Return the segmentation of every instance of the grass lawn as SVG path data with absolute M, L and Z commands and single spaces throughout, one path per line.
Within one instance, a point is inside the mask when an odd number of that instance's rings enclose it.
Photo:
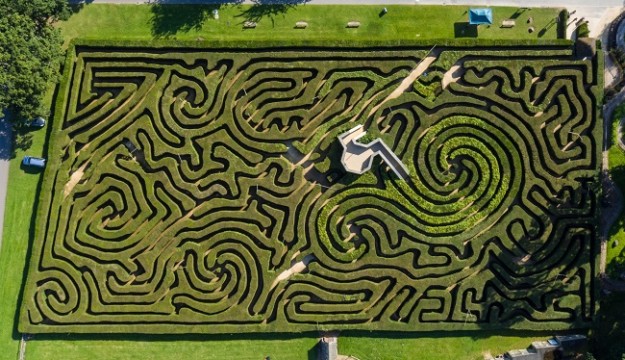
M 316 342 L 314 336 L 296 338 L 292 335 L 261 334 L 250 339 L 237 339 L 227 340 L 228 336 L 148 336 L 130 336 L 125 340 L 122 335 L 114 338 L 97 335 L 90 338 L 78 335 L 53 337 L 49 340 L 41 340 L 29 341 L 27 347 L 27 359 L 63 359 L 67 360 L 100 359 L 173 359 L 182 354 L 188 359 L 263 359 L 266 355 L 273 359 L 285 359 L 289 360 L 304 359 L 316 359 L 316 352 L 313 348 Z M 363 360 L 382 360 L 386 359 L 413 360 L 417 355 L 420 360 L 448 359 L 471 360 L 483 359 L 483 354 L 487 352 L 498 354 L 511 349 L 525 348 L 534 340 L 547 338 L 553 334 L 546 333 L 532 337 L 500 336 L 493 333 L 475 333 L 471 336 L 450 337 L 445 334 L 411 336 L 408 334 L 388 333 L 387 337 L 378 337 L 342 335 L 339 340 L 339 353 L 353 355 Z
M 87 5 L 67 21 L 59 25 L 67 42 L 76 37 L 99 39 L 146 39 L 171 36 L 180 39 L 272 39 L 277 40 L 294 38 L 333 40 L 374 38 L 379 40 L 454 38 L 454 23 L 466 22 L 466 7 L 388 6 L 389 13 L 379 18 L 380 7 L 365 7 L 347 6 L 330 8 L 325 6 L 273 7 L 268 11 L 247 6 L 228 6 L 220 8 L 220 20 L 211 20 L 210 7 L 167 7 L 139 5 Z M 272 359 L 305 359 L 315 355 L 311 350 L 316 341 L 313 335 L 298 338 L 291 335 L 269 334 L 251 338 L 220 336 L 115 336 L 39 336 L 27 343 L 26 359 L 161 359 L 184 358 L 220 359 L 261 359 L 269 354 Z M 26 173 L 19 168 L 23 152 L 19 151 L 12 162 L 5 218 L 4 238 L 0 254 L 0 340 L 0 359 L 17 359 L 20 336 L 14 333 L 16 314 L 32 227 L 36 192 L 41 175 Z M 469 335 L 449 333 L 447 337 L 427 337 L 423 333 L 412 337 L 405 333 L 398 337 L 345 336 L 338 342 L 341 353 L 355 355 L 362 359 L 439 359 L 445 358 L 480 359 L 484 350 L 496 353 L 512 348 L 525 348 L 533 339 L 544 338 L 545 334 L 530 336 L 499 336 L 495 333 L 474 332 Z M 551 9 L 534 9 L 523 12 L 517 19 L 517 28 L 501 30 L 498 25 L 479 28 L 479 38 L 556 38 L 556 25 L 540 33 L 559 11 Z M 45 131 L 35 132 L 33 145 L 27 152 L 32 155 L 43 154 Z M 495 8 L 495 24 L 514 15 L 516 8 Z M 243 31 L 240 24 L 249 18 L 258 20 L 258 28 Z M 358 19 L 363 25 L 358 29 L 345 29 L 345 22 Z M 294 23 L 301 20 L 310 22 L 307 30 L 293 30 Z M 528 34 L 526 20 L 532 15 L 536 32 Z
M 29 174 L 20 169 L 20 161 L 24 154 L 40 156 L 44 153 L 44 144 L 46 136 L 45 129 L 34 132 L 32 147 L 25 152 L 17 150 L 16 158 L 11 160 L 10 173 L 6 203 L 2 245 L 0 249 L 0 317 L 0 359 L 16 359 L 18 355 L 19 341 L 19 336 L 16 332 L 16 312 L 18 308 L 22 284 L 25 273 L 25 266 L 29 244 L 32 240 L 34 225 L 35 202 L 39 181 L 43 174 Z M 50 102 L 51 92 L 45 101 Z
M 467 6 L 387 6 L 388 14 L 380 16 L 381 6 L 335 6 L 303 5 L 298 6 L 278 5 L 261 7 L 257 6 L 235 5 L 222 6 L 219 10 L 219 20 L 212 19 L 212 12 L 217 6 L 188 5 L 184 6 L 168 5 L 86 5 L 68 20 L 60 25 L 66 39 L 79 37 L 90 39 L 144 39 L 153 37 L 172 37 L 182 40 L 194 40 L 199 38 L 207 40 L 291 40 L 295 39 L 332 41 L 337 40 L 365 39 L 386 41 L 424 39 L 446 39 L 458 37 L 473 37 L 474 31 L 465 27 L 467 20 Z M 496 39 L 557 39 L 557 27 L 554 19 L 559 13 L 558 9 L 538 8 L 523 10 L 513 7 L 494 7 L 494 23 L 490 26 L 479 26 L 477 38 Z M 504 29 L 499 27 L 503 19 L 516 18 L 515 28 Z M 256 21 L 258 25 L 256 29 L 242 29 L 242 23 L 249 19 Z M 346 29 L 347 21 L 360 21 L 362 26 L 357 29 Z M 305 29 L 293 29 L 297 21 L 306 21 L 310 25 Z M 535 30 L 532 34 L 527 31 L 531 25 Z M 533 20 L 532 24 L 527 24 L 530 16 Z
M 410 337 L 400 334 L 393 338 L 357 336 L 341 336 L 339 342 L 339 353 L 347 355 L 352 355 L 362 359 L 374 359 L 378 360 L 387 359 L 414 359 L 425 360 L 451 359 L 462 360 L 480 360 L 484 358 L 484 354 L 490 353 L 494 356 L 512 349 L 526 349 L 532 341 L 546 339 L 554 334 L 547 333 L 533 337 L 501 336 L 494 333 L 476 333 L 472 336 L 446 337 L 446 335 L 437 333 L 420 337 Z
M 29 342 L 27 346 L 27 359 L 60 359 L 69 360 L 102 359 L 112 360 L 117 359 L 190 359 L 221 360 L 225 359 L 260 360 L 268 356 L 273 360 L 310 359 L 316 359 L 316 354 L 313 350 L 317 340 L 313 338 L 299 338 L 280 336 L 266 336 L 262 338 L 225 340 L 226 336 L 219 336 L 217 340 L 209 336 L 201 337 L 180 337 L 150 336 L 140 337 L 131 335 L 126 338 L 120 337 L 108 339 L 104 336 L 95 335 L 90 339 L 77 336 L 60 337 L 52 340 L 37 340 Z

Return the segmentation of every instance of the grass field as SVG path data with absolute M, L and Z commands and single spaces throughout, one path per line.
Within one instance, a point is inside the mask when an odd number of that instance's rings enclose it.
M 87 5 L 66 22 L 60 24 L 65 38 L 104 39 L 143 39 L 155 37 L 169 37 L 181 40 L 255 40 L 290 41 L 321 40 L 325 41 L 366 39 L 392 42 L 397 40 L 467 38 L 474 37 L 475 33 L 470 28 L 461 33 L 467 18 L 467 6 L 387 6 L 388 14 L 380 16 L 381 6 L 320 6 L 302 5 L 298 6 L 278 5 L 267 7 L 232 5 L 222 6 L 219 10 L 219 20 L 213 19 L 211 13 L 215 6 L 129 5 Z M 557 39 L 557 27 L 554 20 L 559 14 L 558 9 L 540 8 L 521 10 L 511 7 L 494 7 L 494 23 L 490 26 L 480 26 L 477 37 L 484 39 Z M 516 17 L 517 26 L 511 29 L 499 28 L 502 20 Z M 241 24 L 249 18 L 258 22 L 257 29 L 244 30 Z M 361 21 L 361 28 L 349 30 L 345 27 L 348 21 Z M 308 29 L 293 29 L 297 21 L 305 21 L 309 23 Z M 530 25 L 537 29 L 532 33 L 527 32 Z M 534 18 L 532 25 L 527 24 L 528 17 Z
M 341 354 L 352 355 L 364 360 L 409 359 L 430 360 L 454 359 L 461 360 L 482 360 L 484 354 L 489 353 L 494 356 L 512 349 L 526 349 L 532 341 L 546 339 L 553 335 L 552 333 L 537 334 L 533 337 L 523 336 L 503 336 L 499 334 L 485 334 L 477 333 L 469 334 L 465 332 L 460 336 L 450 337 L 445 334 L 431 334 L 418 337 L 412 337 L 404 335 L 392 336 L 387 337 L 374 335 L 370 336 L 341 336 L 339 342 L 339 350 Z

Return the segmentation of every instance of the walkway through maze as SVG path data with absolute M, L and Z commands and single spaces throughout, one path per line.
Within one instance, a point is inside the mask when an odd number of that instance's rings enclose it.
M 588 324 L 595 312 L 594 278 L 596 271 L 601 121 L 598 117 L 597 59 L 575 60 L 568 47 L 443 48 L 417 81 L 397 97 L 389 97 L 429 51 L 425 48 L 372 49 L 222 50 L 77 47 L 66 84 L 62 83 L 37 222 L 39 228 L 33 249 L 19 329 L 26 332 L 239 332 L 344 329 L 420 330 L 497 328 L 554 329 Z M 384 163 L 378 161 L 370 172 L 360 176 L 345 173 L 340 162 L 342 150 L 336 136 L 359 124 L 384 141 L 409 169 L 410 180 L 398 179 Z

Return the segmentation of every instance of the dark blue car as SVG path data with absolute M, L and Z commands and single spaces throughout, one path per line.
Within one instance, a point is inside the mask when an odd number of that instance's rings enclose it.
M 38 117 L 28 122 L 27 125 L 30 127 L 39 129 L 44 127 L 46 123 L 46 120 L 42 117 Z

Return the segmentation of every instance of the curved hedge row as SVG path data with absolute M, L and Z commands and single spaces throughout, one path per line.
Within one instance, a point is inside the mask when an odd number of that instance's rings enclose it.
M 596 59 L 575 60 L 567 46 L 555 44 L 541 47 L 524 44 L 499 48 L 490 43 L 481 48 L 439 48 L 432 66 L 399 96 L 391 95 L 429 52 L 430 47 L 331 49 L 198 49 L 196 44 L 188 48 L 99 47 L 88 43 L 77 46 L 69 57 L 54 120 L 56 138 L 49 153 L 35 243 L 20 322 L 21 332 L 214 332 L 301 331 L 320 329 L 444 330 L 488 328 L 556 329 L 587 325 L 595 312 L 593 285 L 598 248 L 596 231 L 600 128 Z M 411 179 L 400 180 L 379 160 L 370 173 L 358 177 L 342 171 L 337 135 L 362 123 L 374 137 L 381 137 L 409 167 Z M 452 82 L 443 87 L 451 67 L 455 71 Z

